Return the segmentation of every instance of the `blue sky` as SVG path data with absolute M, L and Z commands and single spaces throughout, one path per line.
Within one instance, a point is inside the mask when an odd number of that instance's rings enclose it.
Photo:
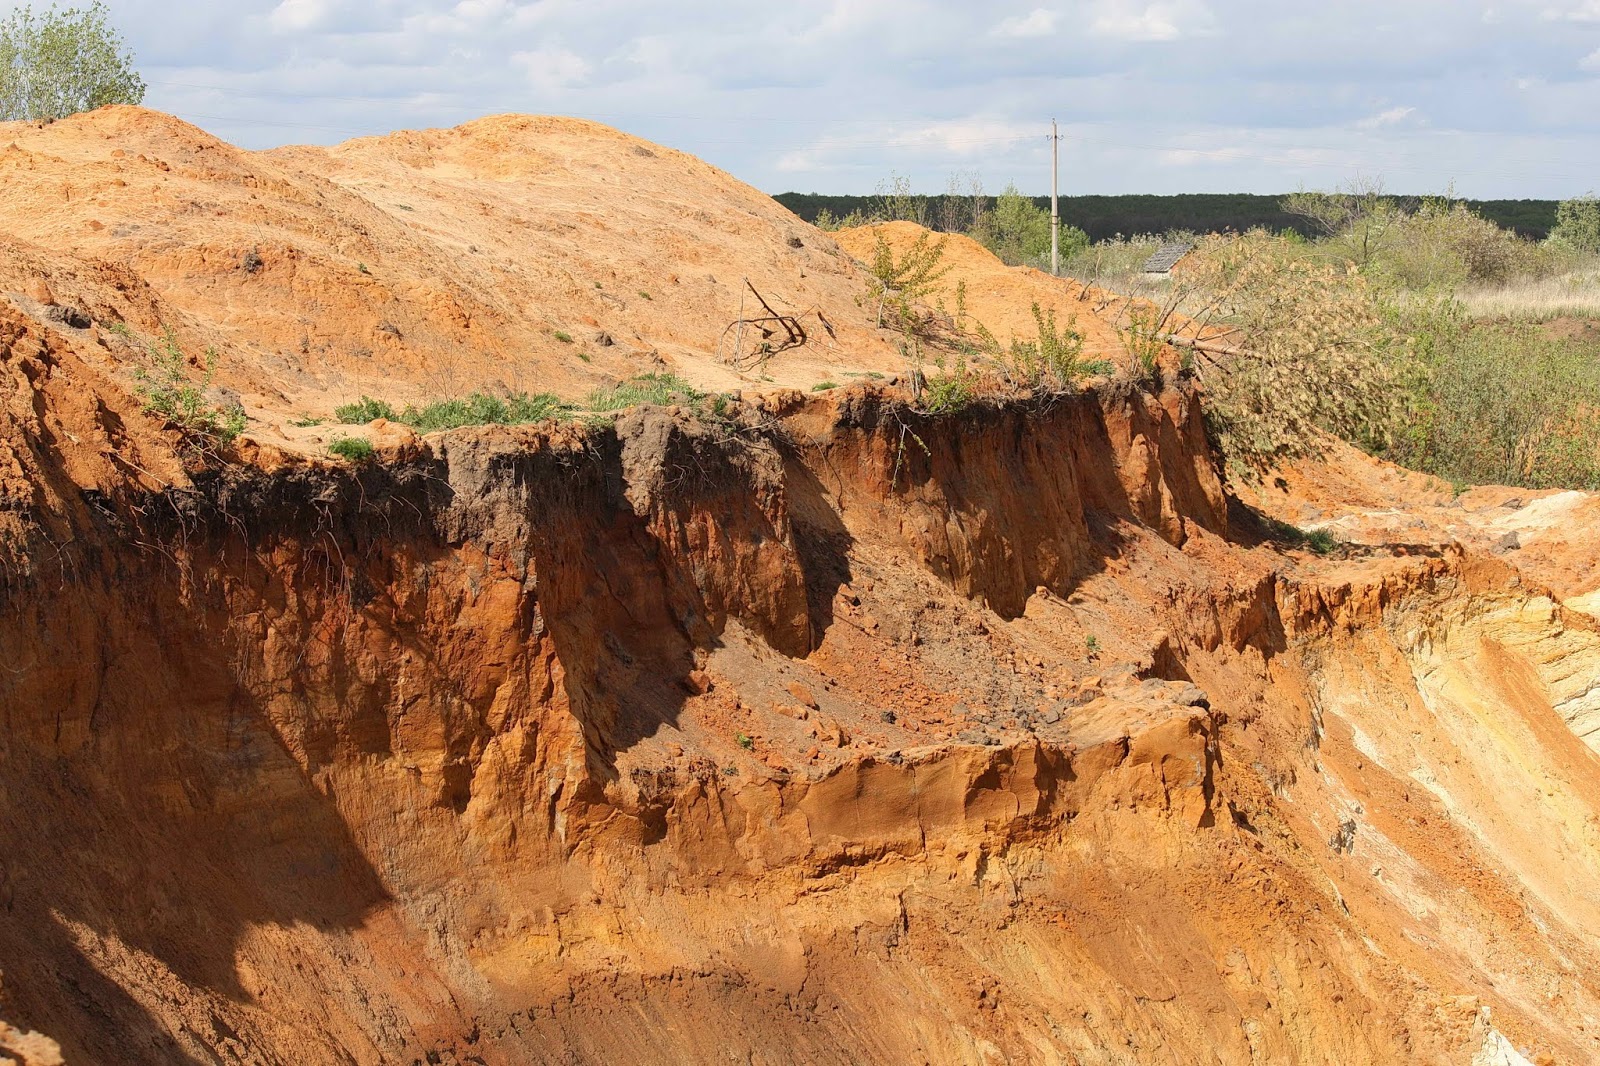
M 331 142 L 406 127 L 452 125 L 488 113 L 516 111 L 587 116 L 703 157 L 766 191 L 868 192 L 893 173 L 908 177 L 917 191 L 938 192 L 954 172 L 977 173 L 991 192 L 1014 180 L 1026 192 L 1048 192 L 1049 119 L 1062 122 L 1064 192 L 1277 192 L 1298 187 L 1327 188 L 1359 176 L 1403 192 L 1444 191 L 1475 197 L 1566 197 L 1600 187 L 1600 0 L 1340 0 L 1315 4 L 1260 0 L 1096 0 L 952 3 L 923 0 L 793 0 L 785 4 L 696 0 L 108 0 L 150 86 L 147 101 L 245 147 Z

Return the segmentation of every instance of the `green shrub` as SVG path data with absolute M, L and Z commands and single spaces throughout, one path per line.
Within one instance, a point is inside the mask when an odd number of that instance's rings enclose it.
M 431 402 L 420 408 L 408 406 L 398 420 L 422 432 L 430 432 L 484 424 L 526 424 L 562 416 L 573 408 L 550 393 L 530 394 L 512 393 L 502 396 L 476 391 L 466 397 Z
M 587 407 L 594 412 L 618 411 L 638 405 L 649 404 L 664 406 L 676 403 L 697 405 L 706 395 L 696 390 L 680 377 L 667 372 L 653 372 L 637 376 L 610 388 L 593 391 L 587 399 Z
M 1157 383 L 1159 375 L 1159 357 L 1166 345 L 1161 336 L 1165 329 L 1160 310 L 1146 305 L 1135 305 L 1130 301 L 1128 315 L 1128 325 L 1119 331 L 1132 359 L 1131 372 L 1138 381 L 1149 384 Z
M 968 367 L 964 357 L 958 357 L 952 366 L 946 368 L 942 360 L 939 364 L 940 374 L 927 378 L 921 400 L 921 408 L 929 414 L 950 414 L 958 412 L 971 405 L 976 398 L 977 375 Z
M 811 391 L 818 392 L 830 390 L 838 387 L 837 383 L 830 380 L 826 380 L 813 385 Z
M 1439 307 L 1409 311 L 1402 318 L 1415 364 L 1402 383 L 1412 399 L 1413 414 L 1404 432 L 1397 435 L 1384 454 L 1393 460 L 1457 484 L 1502 483 L 1538 488 L 1600 489 L 1600 350 L 1553 337 L 1530 324 L 1469 324 L 1452 300 Z
M 1337 548 L 1338 543 L 1331 533 L 1325 529 L 1317 529 L 1306 534 L 1304 542 L 1307 547 L 1318 555 L 1325 555 L 1332 553 Z
M 1337 549 L 1339 542 L 1327 529 L 1321 529 L 1306 531 L 1295 525 L 1265 516 L 1260 516 L 1269 538 L 1289 547 L 1305 548 L 1321 555 L 1328 555 Z
M 398 416 L 392 405 L 385 401 L 373 399 L 364 395 L 356 402 L 335 407 L 334 416 L 337 422 L 345 424 L 356 424 L 363 425 L 379 419 L 397 420 Z
M 557 341 L 568 344 L 574 343 L 572 336 L 568 333 L 564 331 L 554 331 L 553 336 Z
M 1600 200 L 1592 194 L 1564 201 L 1558 205 L 1555 226 L 1550 235 L 1551 242 L 1588 255 L 1600 255 Z
M 342 437 L 329 442 L 328 451 L 333 454 L 352 462 L 363 462 L 371 460 L 375 454 L 374 445 L 368 439 L 353 437 Z
M 1058 327 L 1053 310 L 1045 313 L 1036 301 L 1031 308 L 1038 336 L 1032 341 L 1013 340 L 1009 355 L 1012 368 L 1027 386 L 1048 390 L 1061 390 L 1071 386 L 1088 373 L 1097 372 L 1108 365 L 1103 363 L 1087 364 L 1081 358 L 1083 339 L 1070 320 L 1065 328 Z
M 214 348 L 206 349 L 203 375 L 198 383 L 189 380 L 187 360 L 173 332 L 169 328 L 160 343 L 146 345 L 147 365 L 135 369 L 136 393 L 143 400 L 143 411 L 162 419 L 179 430 L 187 438 L 200 438 L 220 442 L 230 441 L 246 427 L 246 417 L 242 409 L 227 410 L 208 401 L 204 395 L 215 374 L 218 358 Z
M 1023 194 L 1012 183 L 997 197 L 994 209 L 984 215 L 981 228 L 972 235 L 1008 264 L 1048 268 L 1051 243 L 1051 218 L 1049 213 Z M 1090 245 L 1089 237 L 1079 228 L 1063 224 L 1058 239 L 1060 255 L 1067 262 Z
M 335 413 L 337 421 L 347 424 L 364 424 L 380 418 L 405 424 L 424 433 L 481 424 L 524 424 L 561 416 L 571 410 L 571 406 L 550 393 L 535 394 L 513 393 L 502 395 L 476 392 L 464 397 L 430 402 L 422 407 L 410 406 L 397 413 L 390 402 L 364 397 L 357 403 L 340 406 Z
M 1382 290 L 1346 264 L 1306 257 L 1302 250 L 1260 230 L 1244 235 L 1205 237 L 1191 257 L 1181 284 L 1188 300 L 1204 304 L 1203 324 L 1228 327 L 1222 351 L 1199 351 L 1193 366 L 1205 389 L 1207 425 L 1233 471 L 1249 477 L 1280 462 L 1316 453 L 1321 430 L 1371 448 L 1385 445 L 1404 408 L 1389 358 L 1395 353 L 1395 335 L 1383 312 Z

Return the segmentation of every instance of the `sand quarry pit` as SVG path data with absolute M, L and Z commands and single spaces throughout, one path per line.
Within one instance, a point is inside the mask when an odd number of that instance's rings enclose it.
M 1600 574 L 1594 567 L 1595 496 L 1486 488 L 1463 495 L 1338 447 L 1249 491 L 1219 481 L 1195 384 L 1093 380 L 1067 395 L 1006 394 L 940 417 L 909 404 L 904 357 L 862 304 L 869 233 L 823 234 L 701 161 L 588 123 L 514 116 L 321 148 L 245 153 L 156 112 L 115 107 L 44 126 L 0 125 L 0 1063 L 239 1063 L 1589 1063 L 1600 1059 Z M 724 401 L 425 434 L 401 426 L 332 427 L 332 408 L 366 393 L 401 404 L 481 390 L 553 391 L 573 400 L 641 373 L 673 373 Z M 1019 270 L 952 238 L 952 283 L 1002 344 L 1048 306 L 1117 362 L 1117 309 L 1101 293 Z M 169 328 L 198 380 L 206 347 L 249 421 L 234 445 L 198 450 L 143 408 L 134 371 Z M 823 330 L 747 371 L 718 354 L 748 286 Z M 1270 543 L 1257 511 L 1340 536 L 1329 557 Z M 379 444 L 365 463 L 326 454 L 344 432 Z

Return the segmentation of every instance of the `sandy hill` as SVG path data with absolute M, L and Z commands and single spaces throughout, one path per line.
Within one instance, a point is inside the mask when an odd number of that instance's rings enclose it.
M 1600 591 L 1594 495 L 1446 487 L 1340 448 L 1254 485 L 1223 483 L 1194 380 L 1106 381 L 927 413 L 889 381 L 810 393 L 816 380 L 903 370 L 893 336 L 869 330 L 861 266 L 871 231 L 827 237 L 698 160 L 584 123 L 513 116 L 320 148 L 243 153 L 163 115 L 114 107 L 49 125 L 0 131 L 0 1063 L 427 1063 L 1098 1064 L 1541 1066 L 1600 1061 Z M 403 402 L 488 386 L 582 393 L 641 370 L 672 369 L 704 387 L 772 392 L 715 411 L 639 404 L 615 417 L 409 436 L 359 463 L 292 448 L 195 449 L 146 413 L 129 387 L 142 344 L 166 325 L 246 397 L 258 442 L 363 391 Z M 973 313 L 1002 339 L 1031 335 L 1033 301 L 1084 331 L 1091 355 L 1116 355 L 1117 300 L 995 259 L 958 237 L 946 249 Z M 743 376 L 716 355 L 745 281 L 818 326 L 810 342 Z M 1335 536 L 1326 553 L 1251 509 Z M 920 231 L 895 224 L 879 231 L 902 250 Z
M 877 329 L 863 306 L 874 233 L 882 232 L 901 255 L 921 230 L 904 222 L 831 236 L 808 226 L 769 197 L 699 160 L 591 122 L 503 114 L 443 130 L 407 131 L 335 145 L 245 152 L 164 113 L 112 106 L 51 124 L 0 124 L 0 290 L 36 318 L 47 301 L 82 310 L 101 332 L 124 323 L 130 332 L 103 336 L 96 355 L 121 376 L 142 357 L 141 343 L 171 327 L 191 356 L 215 347 L 218 384 L 239 392 L 258 440 L 318 439 L 290 424 L 367 393 L 402 404 L 484 390 L 554 391 L 567 400 L 643 372 L 671 370 L 704 390 L 799 388 L 905 370 L 894 333 Z M 974 241 L 948 237 L 944 300 L 953 308 L 957 281 L 965 282 L 969 310 L 1004 342 L 1034 333 L 1029 306 L 1036 301 L 1084 333 L 1091 358 L 1116 358 L 1122 305 L 1114 296 L 1032 270 L 1007 268 Z M 756 293 L 803 325 L 808 342 L 756 365 L 731 365 L 735 340 L 749 353 L 760 341 L 756 330 L 729 331 L 735 319 L 759 315 Z
M 862 270 L 827 236 L 802 223 L 769 197 L 692 157 L 585 121 L 498 115 L 448 130 L 405 132 L 324 148 L 244 152 L 169 116 L 137 108 L 113 107 L 46 125 L 0 124 L 0 289 L 26 298 L 41 280 L 55 298 L 146 335 L 174 325 L 187 349 L 218 348 L 220 382 L 240 391 L 252 415 L 319 414 L 363 392 L 407 402 L 486 387 L 558 392 L 569 398 L 640 372 L 669 369 L 710 390 L 772 384 L 806 387 L 843 370 L 892 372 L 901 368 L 892 343 L 869 328 L 856 302 L 865 285 Z M 800 315 L 812 340 L 745 378 L 715 358 L 726 326 L 755 307 L 746 279 L 779 311 Z

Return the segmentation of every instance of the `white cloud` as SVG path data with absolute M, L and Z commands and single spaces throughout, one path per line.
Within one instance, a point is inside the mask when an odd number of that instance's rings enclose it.
M 1032 38 L 1050 36 L 1055 33 L 1059 16 L 1058 12 L 1038 7 L 1025 16 L 1015 16 L 1007 18 L 998 24 L 992 32 L 996 36 L 1012 38 Z
M 1153 3 L 1139 3 L 1132 0 L 1100 0 L 1090 29 L 1100 36 L 1132 42 L 1157 42 L 1172 41 L 1206 32 L 1210 28 L 1212 17 L 1210 10 L 1198 0 L 1169 0 Z
M 269 21 L 273 28 L 280 32 L 291 33 L 312 29 L 324 21 L 330 12 L 330 7 L 326 0 L 283 0 L 270 12 Z
M 1600 72 L 1600 48 L 1597 49 L 1585 57 L 1578 64 L 1581 69 L 1592 71 Z
M 1560 7 L 1546 8 L 1542 15 L 1546 21 L 1600 22 L 1600 0 L 1581 0 L 1575 4 L 1565 4 Z
M 525 70 L 529 81 L 536 89 L 547 92 L 555 92 L 569 88 L 584 81 L 589 75 L 591 69 L 589 63 L 582 57 L 573 52 L 562 49 L 541 49 L 513 53 L 512 62 Z
M 1375 129 L 1397 125 L 1403 122 L 1416 113 L 1416 107 L 1402 106 L 1388 109 L 1355 122 L 1356 128 L 1367 129 Z

